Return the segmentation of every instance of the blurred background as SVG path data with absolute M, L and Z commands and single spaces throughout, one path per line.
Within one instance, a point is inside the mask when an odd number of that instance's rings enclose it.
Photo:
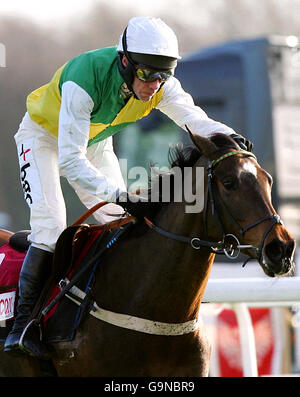
M 13 137 L 25 112 L 26 97 L 31 91 L 48 82 L 59 67 L 71 58 L 86 51 L 116 44 L 130 17 L 148 15 L 162 18 L 177 34 L 182 59 L 179 64 L 176 73 L 186 91 L 190 92 L 196 103 L 202 107 L 210 117 L 225 123 L 254 142 L 256 154 L 260 162 L 273 176 L 275 181 L 273 191 L 274 202 L 288 228 L 299 242 L 300 234 L 300 23 L 300 0 L 212 0 L 205 2 L 197 0 L 153 0 L 146 2 L 127 0 L 81 0 L 65 1 L 11 0 L 0 4 L 0 130 L 1 134 L 0 155 L 0 227 L 14 231 L 29 228 L 29 211 L 24 201 L 20 183 L 16 151 Z M 115 149 L 119 157 L 127 159 L 128 168 L 134 165 L 148 166 L 150 160 L 160 167 L 168 164 L 168 147 L 180 141 L 188 144 L 186 134 L 173 123 L 158 112 L 153 111 L 149 117 L 115 135 L 114 140 Z M 66 181 L 61 181 L 68 208 L 68 225 L 82 214 L 84 209 Z M 299 366 L 300 359 L 293 354 L 294 365 Z M 133 188 L 135 181 L 128 180 L 128 185 Z

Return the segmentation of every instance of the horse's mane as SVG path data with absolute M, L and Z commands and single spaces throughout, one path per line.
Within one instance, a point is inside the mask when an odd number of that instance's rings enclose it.
M 163 182 L 167 179 L 170 187 L 170 202 L 172 202 L 174 198 L 174 175 L 170 172 L 163 171 L 165 172 L 158 172 L 153 179 L 153 173 L 151 173 L 152 179 L 149 179 L 149 189 L 147 193 L 148 199 L 148 205 L 146 211 L 145 216 L 152 220 L 154 220 L 157 215 L 162 209 L 165 206 L 169 204 L 169 202 L 163 202 L 161 194 Z M 183 147 L 181 143 L 177 146 L 169 148 L 168 156 L 169 164 L 171 170 L 178 166 L 182 170 L 186 167 L 193 167 L 203 154 L 199 148 L 194 145 L 192 147 L 191 145 Z M 233 139 L 227 135 L 218 133 L 211 136 L 210 139 L 218 148 L 222 149 L 237 148 L 237 146 Z M 155 202 L 151 201 L 153 191 L 158 192 L 159 201 Z
M 179 145 L 174 148 L 170 148 L 168 153 L 169 163 L 172 169 L 174 167 L 179 167 L 182 169 L 185 167 L 192 167 L 199 159 L 203 154 L 198 147 L 192 146 L 182 147 Z M 234 141 L 230 136 L 224 134 L 216 133 L 211 136 L 210 139 L 218 148 L 226 150 L 232 148 L 238 149 L 237 145 Z

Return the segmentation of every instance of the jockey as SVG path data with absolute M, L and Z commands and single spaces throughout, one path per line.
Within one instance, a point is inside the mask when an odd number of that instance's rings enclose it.
M 28 238 L 31 243 L 21 270 L 19 284 L 19 296 L 16 319 L 12 330 L 6 339 L 4 350 L 10 352 L 21 350 L 35 357 L 48 358 L 48 352 L 36 331 L 23 332 L 34 306 L 49 275 L 56 241 L 66 226 L 66 210 L 60 184 L 60 174 L 66 178 L 86 207 L 90 208 L 101 201 L 116 202 L 123 207 L 108 203 L 110 213 L 120 214 L 125 207 L 133 216 L 139 211 L 139 203 L 125 202 L 124 198 L 127 194 L 117 158 L 113 151 L 112 136 L 126 126 L 149 114 L 154 108 L 159 109 L 182 128 L 186 125 L 196 133 L 207 137 L 215 132 L 231 135 L 244 150 L 252 150 L 251 143 L 226 125 L 210 119 L 202 109 L 194 104 L 192 97 L 183 90 L 174 73 L 179 57 L 177 39 L 173 31 L 160 19 L 149 17 L 137 17 L 130 20 L 117 46 L 94 50 L 75 57 L 58 69 L 50 82 L 30 93 L 27 99 L 27 111 L 15 136 L 25 199 L 30 208 L 30 219 L 31 233 Z M 104 212 L 100 210 L 94 214 L 100 224 L 106 221 Z

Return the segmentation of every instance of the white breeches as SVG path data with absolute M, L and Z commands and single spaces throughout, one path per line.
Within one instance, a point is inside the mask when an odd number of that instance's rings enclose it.
M 35 246 L 50 251 L 54 251 L 55 245 L 59 236 L 66 227 L 66 210 L 65 203 L 61 188 L 58 161 L 58 155 L 57 138 L 30 119 L 28 113 L 26 113 L 15 136 L 20 167 L 20 177 L 25 199 L 30 209 L 30 221 L 31 233 L 28 240 Z M 127 190 L 122 176 L 118 160 L 113 150 L 112 137 L 88 147 L 86 158 L 104 175 L 115 181 L 121 191 Z M 122 207 L 113 204 L 109 204 L 94 213 L 94 217 L 102 224 L 116 219 L 124 212 Z M 88 209 L 99 203 L 99 198 L 91 195 L 75 183 L 69 181 L 81 201 Z M 107 214 L 116 214 L 113 217 Z

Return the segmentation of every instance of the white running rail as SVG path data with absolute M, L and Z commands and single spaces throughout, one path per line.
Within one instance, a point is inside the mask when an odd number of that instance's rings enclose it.
M 227 303 L 235 311 L 239 327 L 241 343 L 243 370 L 244 376 L 249 377 L 257 377 L 258 375 L 254 334 L 252 323 L 248 307 L 295 306 L 300 304 L 300 277 L 253 278 L 239 278 L 229 279 L 227 278 L 209 279 L 203 299 L 203 303 Z

